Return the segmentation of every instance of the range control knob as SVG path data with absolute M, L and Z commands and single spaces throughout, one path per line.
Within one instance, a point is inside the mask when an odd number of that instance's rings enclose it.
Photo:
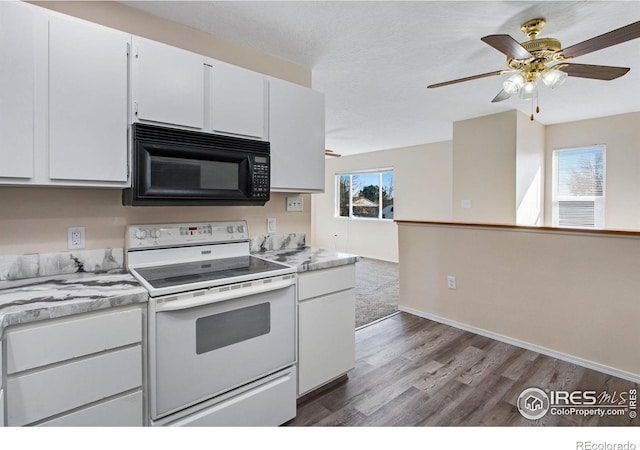
M 135 233 L 135 237 L 140 240 L 146 238 L 147 234 L 145 230 L 141 229 L 136 229 Z
M 230 225 L 227 228 L 227 232 L 229 233 L 233 233 L 234 231 L 234 226 Z
M 154 239 L 158 239 L 159 238 L 161 233 L 160 230 L 156 229 L 152 229 L 150 232 L 150 237 Z
M 240 233 L 244 233 L 245 229 L 244 230 L 244 226 L 241 225 L 237 227 L 237 231 Z

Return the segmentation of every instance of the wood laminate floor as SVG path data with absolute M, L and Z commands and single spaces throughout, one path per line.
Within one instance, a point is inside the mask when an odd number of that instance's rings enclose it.
M 401 313 L 356 332 L 356 368 L 349 373 L 348 379 L 299 400 L 297 417 L 286 425 L 293 426 L 588 426 L 638 426 L 640 419 L 631 419 L 628 413 L 623 416 L 547 415 L 537 421 L 523 418 L 515 406 L 519 395 L 525 388 L 536 387 L 546 390 L 588 390 L 618 394 L 640 388 L 637 384 L 504 343 L 405 313 Z

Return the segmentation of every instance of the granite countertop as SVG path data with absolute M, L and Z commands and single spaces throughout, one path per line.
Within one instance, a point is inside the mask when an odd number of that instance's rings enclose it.
M 274 250 L 253 253 L 255 256 L 277 262 L 297 268 L 298 273 L 309 271 L 318 270 L 350 264 L 356 263 L 360 258 L 356 255 L 314 247 L 304 247 L 300 248 L 294 248 Z
M 0 337 L 7 326 L 20 324 L 61 317 L 92 311 L 133 304 L 146 303 L 148 299 L 148 292 L 132 276 L 121 268 L 101 273 L 79 273 L 0 282 Z

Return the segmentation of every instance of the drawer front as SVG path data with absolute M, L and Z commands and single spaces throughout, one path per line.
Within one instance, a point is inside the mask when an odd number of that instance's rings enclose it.
M 125 426 L 143 426 L 143 398 L 142 391 L 140 390 L 135 392 L 91 406 L 40 424 L 38 426 L 52 426 L 61 427 L 65 426 L 80 427 L 88 426 L 92 427 L 99 426 L 114 426 L 118 427 Z
M 133 347 L 95 356 L 23 375 L 9 376 L 6 383 L 7 425 L 19 426 L 31 423 L 120 393 L 140 387 L 142 383 L 142 354 L 140 344 Z
M 202 410 L 169 424 L 171 426 L 256 426 L 277 426 L 295 417 L 296 413 L 296 371 L 295 366 L 282 371 L 275 377 L 264 384 L 260 381 L 255 383 L 248 389 L 213 406 Z
M 7 373 L 10 374 L 115 348 L 140 342 L 142 338 L 142 314 L 140 306 L 121 310 L 86 314 L 47 322 L 27 325 L 6 330 L 7 349 Z
M 298 286 L 299 300 L 304 300 L 331 293 L 352 288 L 355 286 L 355 264 L 348 264 L 348 265 L 325 269 L 301 273 L 299 276 Z

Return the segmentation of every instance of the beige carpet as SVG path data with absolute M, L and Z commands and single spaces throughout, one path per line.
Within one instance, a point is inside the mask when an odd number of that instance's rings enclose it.
M 398 264 L 367 258 L 362 258 L 356 265 L 356 285 L 355 289 L 356 305 L 356 320 L 355 327 L 357 328 L 394 313 L 398 311 L 399 295 L 398 272 Z

